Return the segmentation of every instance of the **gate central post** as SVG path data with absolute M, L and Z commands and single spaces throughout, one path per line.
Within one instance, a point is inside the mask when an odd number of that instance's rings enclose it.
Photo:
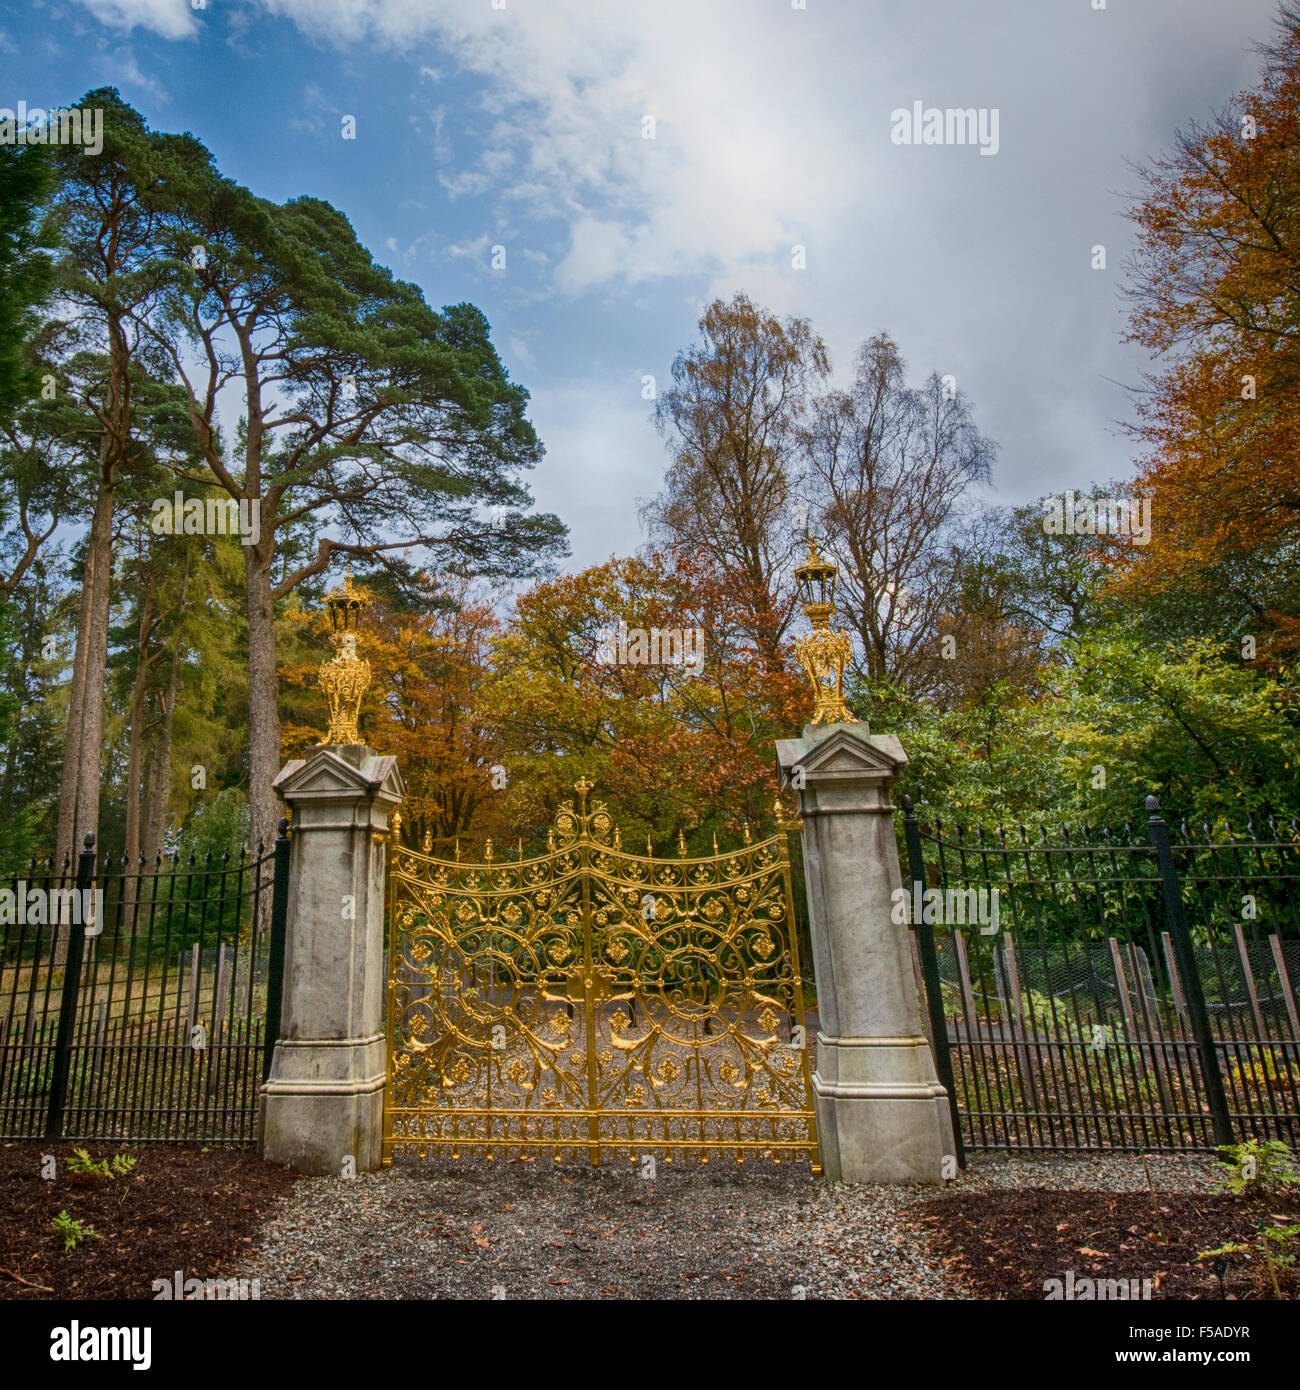
M 384 906 L 385 845 L 389 812 L 404 800 L 405 788 L 395 760 L 358 743 L 321 746 L 286 764 L 272 785 L 293 811 L 281 1021 L 269 1077 L 262 1089 L 261 1151 L 266 1158 L 306 1174 L 336 1174 L 377 1170 L 381 1162 L 387 1051 L 385 1031 Z

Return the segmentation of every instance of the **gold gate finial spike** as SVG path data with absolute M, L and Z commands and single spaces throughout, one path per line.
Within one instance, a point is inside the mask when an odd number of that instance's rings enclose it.
M 492 838 L 488 837 L 485 843 L 484 856 L 484 861 L 490 863 L 493 858 Z
M 613 846 L 615 850 L 621 850 L 622 846 L 621 835 L 621 829 L 616 825 L 614 831 Z
M 680 857 L 685 857 L 687 853 L 687 848 L 683 831 L 679 829 L 678 853 Z
M 749 824 L 746 819 L 743 823 L 743 841 L 746 846 L 752 844 L 752 838 Z
M 653 859 L 653 850 L 651 836 L 647 834 L 646 846 L 647 848 L 647 857 Z
M 716 830 L 713 834 L 713 850 L 715 858 L 719 853 L 718 840 Z
M 579 815 L 585 815 L 587 794 L 595 785 L 582 775 L 574 785 L 574 789 L 579 797 Z

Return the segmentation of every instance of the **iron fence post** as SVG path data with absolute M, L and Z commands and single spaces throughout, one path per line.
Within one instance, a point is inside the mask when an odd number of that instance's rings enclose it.
M 59 1020 L 57 1029 L 45 1133 L 47 1139 L 61 1139 L 68 1081 L 70 1076 L 70 1054 L 79 994 L 85 942 L 85 907 L 94 876 L 95 854 L 95 835 L 87 833 L 79 856 L 76 883 L 77 898 L 70 913 L 68 948 L 62 985 Z M 56 951 L 57 927 L 52 942 L 52 951 Z
M 1166 913 L 1178 968 L 1183 978 L 1183 991 L 1194 1035 L 1201 1057 L 1206 1096 L 1210 1106 L 1216 1145 L 1230 1145 L 1234 1139 L 1220 1066 L 1201 981 L 1182 905 L 1181 888 L 1173 858 L 1167 826 L 1160 814 L 1159 802 L 1155 796 L 1148 796 L 1145 803 L 1149 816 L 1149 835 L 1156 852 L 1164 893 Z
M 267 995 L 262 1082 L 268 1080 L 281 1024 L 289 874 L 290 839 L 288 833 L 288 820 L 281 817 L 274 849 L 275 854 L 267 986 Z
M 917 932 L 936 1066 L 940 1080 L 947 1092 L 952 1122 L 954 1145 L 959 1166 L 963 1169 L 967 1166 L 945 1017 L 942 1003 L 941 984 L 932 927 L 922 921 L 913 924 Z M 925 890 L 925 873 L 919 829 L 912 798 L 906 795 L 902 799 L 910 875 L 913 883 L 912 900 Z

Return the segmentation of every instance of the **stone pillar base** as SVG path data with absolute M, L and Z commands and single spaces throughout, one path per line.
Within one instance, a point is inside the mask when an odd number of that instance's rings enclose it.
M 278 1040 L 271 1077 L 262 1089 L 261 1152 L 268 1161 L 282 1164 L 304 1174 L 342 1176 L 350 1159 L 352 1174 L 376 1170 L 380 1165 L 386 1067 L 383 1035 L 366 1039 L 318 1041 Z
M 823 1170 L 828 1181 L 937 1184 L 943 1180 L 943 1157 L 952 1151 L 946 1142 L 950 1130 L 947 1093 L 934 1076 L 925 1036 L 906 1038 L 829 1038 L 819 1032 L 817 1040 L 817 1066 L 812 1079 Z

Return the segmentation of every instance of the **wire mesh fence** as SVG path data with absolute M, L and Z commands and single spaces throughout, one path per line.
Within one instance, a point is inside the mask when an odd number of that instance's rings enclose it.
M 1241 829 L 1168 829 L 1152 800 L 1146 830 L 1060 832 L 946 827 L 936 820 L 923 825 L 905 800 L 911 917 L 937 1061 L 954 1101 L 963 1144 L 983 1148 L 1066 1149 L 1194 1149 L 1250 1137 L 1300 1140 L 1300 1034 L 1296 987 L 1300 980 L 1300 830 L 1265 816 Z
M 33 861 L 23 873 L 0 878 L 0 1137 L 34 1137 L 250 1143 L 266 1054 L 268 1013 L 279 1011 L 271 930 L 285 909 L 276 865 L 287 862 L 287 837 L 270 852 L 199 860 L 160 859 L 152 865 L 103 862 L 96 872 L 93 849 L 83 851 L 76 866 Z

